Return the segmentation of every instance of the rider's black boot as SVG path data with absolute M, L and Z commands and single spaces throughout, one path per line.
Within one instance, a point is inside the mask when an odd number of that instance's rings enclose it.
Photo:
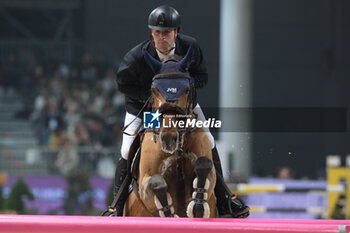
M 220 216 L 222 217 L 245 218 L 249 216 L 249 207 L 245 205 L 245 204 L 242 200 L 238 199 L 236 195 L 233 196 L 227 192 L 225 188 L 222 183 L 217 179 L 216 185 L 215 188 L 215 193 L 217 204 L 217 208 Z M 223 174 L 220 159 L 216 148 L 215 146 L 212 150 L 213 160 L 215 168 L 217 172 L 217 176 L 220 176 L 223 180 Z
M 126 160 L 121 157 L 118 162 L 116 169 L 115 176 L 114 185 L 114 189 L 113 193 L 115 197 L 116 196 L 120 189 L 122 184 L 126 178 L 128 173 L 127 164 L 127 160 Z M 122 216 L 123 214 L 123 210 L 125 202 L 128 196 L 129 189 L 129 185 L 131 181 L 132 180 L 128 178 L 127 184 L 126 185 L 123 190 L 115 207 L 116 209 L 114 214 L 112 215 L 117 216 Z

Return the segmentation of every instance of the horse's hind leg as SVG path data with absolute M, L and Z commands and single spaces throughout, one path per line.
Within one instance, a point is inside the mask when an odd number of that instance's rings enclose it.
M 154 202 L 157 208 L 158 213 L 160 217 L 177 217 L 174 212 L 174 208 L 172 205 L 172 199 L 170 195 L 167 191 L 168 191 L 168 186 L 166 182 L 163 177 L 163 176 L 156 174 L 158 175 L 153 175 L 150 179 L 148 184 L 148 188 L 154 193 Z
M 196 162 L 195 167 L 195 172 L 197 177 L 194 179 L 193 184 L 194 191 L 192 194 L 192 200 L 189 204 L 187 208 L 187 216 L 192 218 L 195 217 L 201 217 L 208 218 L 210 215 L 210 209 L 207 202 L 208 196 L 207 190 L 208 191 L 211 182 L 207 178 L 209 174 L 213 167 L 212 161 L 206 157 L 199 157 Z

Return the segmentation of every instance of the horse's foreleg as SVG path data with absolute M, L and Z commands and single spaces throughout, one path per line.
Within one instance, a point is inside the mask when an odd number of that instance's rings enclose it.
M 192 201 L 188 204 L 187 211 L 187 216 L 192 218 L 195 217 L 199 217 L 210 218 L 210 210 L 209 206 L 207 202 L 208 198 L 208 190 L 210 186 L 210 182 L 208 176 L 211 171 L 213 167 L 212 161 L 206 157 L 199 157 L 196 162 L 195 167 L 195 172 L 197 177 L 194 179 L 193 184 L 194 191 L 192 194 Z
M 171 196 L 168 192 L 168 186 L 163 176 L 157 174 L 152 176 L 149 180 L 148 184 L 148 188 L 153 192 L 154 196 L 154 203 L 157 209 L 156 211 L 157 211 L 160 217 L 178 217 L 175 213 L 173 205 Z

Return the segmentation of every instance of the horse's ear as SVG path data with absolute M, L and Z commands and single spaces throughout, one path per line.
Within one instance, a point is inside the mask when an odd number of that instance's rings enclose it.
M 144 58 L 147 64 L 148 64 L 155 74 L 157 74 L 160 70 L 162 66 L 162 63 L 153 57 L 149 53 L 146 49 L 143 49 L 143 52 Z
M 193 54 L 193 48 L 191 44 L 185 56 L 180 62 L 180 67 L 183 71 L 187 71 L 190 66 L 192 60 Z

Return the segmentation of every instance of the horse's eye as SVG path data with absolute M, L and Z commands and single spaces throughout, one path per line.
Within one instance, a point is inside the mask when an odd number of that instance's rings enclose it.
M 188 89 L 185 89 L 184 93 L 186 94 L 186 95 L 190 93 L 190 88 L 186 88 Z

